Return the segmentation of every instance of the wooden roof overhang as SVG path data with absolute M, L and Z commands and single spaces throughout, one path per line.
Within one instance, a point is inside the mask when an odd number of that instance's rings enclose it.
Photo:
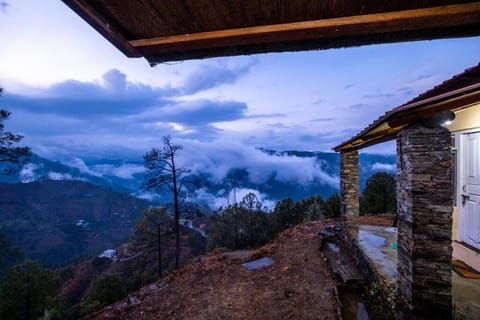
M 305 0 L 186 0 L 182 1 L 150 0 L 62 0 L 115 46 L 129 57 L 144 57 L 153 65 L 160 62 L 258 53 L 322 49 L 404 41 L 480 35 L 480 1 L 458 0 L 392 0 L 388 1 L 368 0 L 364 1 L 352 0 L 319 1 Z
M 443 111 L 457 111 L 468 107 L 480 102 L 480 64 L 479 64 L 429 90 L 407 103 L 388 111 L 359 133 L 348 140 L 343 142 L 333 149 L 338 152 L 361 149 L 379 143 L 394 139 L 397 133 L 411 124 L 420 121 L 426 120 Z

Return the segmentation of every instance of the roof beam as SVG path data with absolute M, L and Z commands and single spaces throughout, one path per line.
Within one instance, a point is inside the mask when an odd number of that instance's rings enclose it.
M 480 2 L 399 11 L 378 13 L 327 19 L 251 27 L 178 35 L 128 41 L 131 46 L 140 50 L 154 48 L 157 53 L 184 50 L 198 50 L 213 48 L 292 41 L 333 38 L 345 36 L 374 34 L 415 30 L 420 30 L 471 25 L 478 25 L 480 20 Z

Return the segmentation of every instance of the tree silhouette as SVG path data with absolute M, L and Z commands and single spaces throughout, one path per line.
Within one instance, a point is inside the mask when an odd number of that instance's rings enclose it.
M 144 160 L 146 171 L 145 175 L 146 181 L 143 187 L 148 190 L 153 190 L 158 193 L 165 189 L 165 188 L 173 193 L 175 229 L 176 251 L 175 264 L 175 268 L 179 268 L 180 252 L 180 231 L 179 220 L 180 216 L 179 209 L 179 197 L 183 188 L 186 183 L 193 182 L 186 179 L 186 175 L 191 171 L 184 168 L 178 168 L 176 164 L 176 153 L 184 148 L 180 145 L 173 144 L 170 136 L 163 136 L 163 148 L 154 148 L 144 155 Z
M 20 257 L 21 257 L 22 253 L 17 249 L 12 247 L 9 240 L 6 235 L 0 232 L 0 283 L 3 277 L 3 275 L 2 277 L 4 271 L 12 261 Z
M 394 175 L 384 172 L 377 172 L 368 179 L 360 200 L 360 214 L 364 215 L 371 214 L 396 213 L 396 181 Z
M 286 198 L 276 204 L 273 214 L 275 215 L 277 224 L 277 232 L 284 230 L 293 226 L 299 223 L 303 220 L 303 213 L 297 212 L 295 202 L 290 198 Z
M 135 229 L 135 236 L 145 242 L 146 247 L 150 247 L 153 242 L 156 242 L 157 255 L 158 259 L 158 277 L 163 277 L 162 260 L 162 241 L 171 231 L 171 218 L 169 217 L 165 208 L 150 208 L 145 210 L 144 211 L 142 217 L 136 222 Z
M 14 143 L 15 144 L 21 141 L 23 137 L 22 135 L 14 134 L 10 132 L 4 131 L 4 121 L 9 119 L 11 113 L 6 110 L 0 109 L 0 163 L 4 163 L 4 168 L 0 169 L 0 174 L 10 174 L 15 172 L 26 162 L 30 160 L 31 154 L 30 148 L 26 147 L 14 147 Z M 0 97 L 3 92 L 3 88 L 0 88 Z
M 334 193 L 327 199 L 324 205 L 325 212 L 325 216 L 328 218 L 336 218 L 340 216 L 341 205 L 340 204 L 340 198 L 338 194 Z

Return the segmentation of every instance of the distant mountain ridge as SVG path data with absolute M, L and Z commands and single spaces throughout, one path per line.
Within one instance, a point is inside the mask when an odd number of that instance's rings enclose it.
M 266 173 L 237 163 L 236 167 L 231 167 L 222 179 L 212 178 L 212 172 L 195 171 L 195 176 L 200 182 L 200 190 L 190 189 L 188 201 L 196 201 L 204 205 L 210 205 L 214 210 L 221 198 L 230 203 L 235 199 L 227 199 L 234 188 L 244 192 L 255 191 L 264 198 L 272 203 L 288 197 L 298 200 L 318 193 L 325 198 L 339 191 L 339 177 L 340 163 L 338 154 L 329 152 L 291 151 L 278 151 L 262 149 L 261 152 L 270 157 L 273 163 L 279 163 L 276 170 Z M 155 196 L 141 189 L 143 181 L 143 162 L 139 161 L 112 159 L 73 158 L 62 163 L 53 161 L 34 155 L 31 162 L 23 167 L 19 174 L 12 176 L 0 176 L 0 183 L 30 182 L 40 180 L 75 180 L 88 182 L 98 186 L 110 188 L 116 191 L 129 193 L 134 196 L 162 202 L 171 202 L 169 193 Z M 396 172 L 396 157 L 392 155 L 360 154 L 360 186 L 362 190 L 367 179 L 376 172 L 381 171 Z M 305 178 L 307 172 L 303 173 L 301 169 L 296 173 L 285 176 L 286 172 L 282 172 L 282 162 L 293 160 L 304 159 L 310 159 L 315 167 L 309 169 L 314 171 L 313 177 Z M 266 175 L 260 179 L 255 175 L 260 173 Z M 237 200 L 241 200 L 241 191 Z

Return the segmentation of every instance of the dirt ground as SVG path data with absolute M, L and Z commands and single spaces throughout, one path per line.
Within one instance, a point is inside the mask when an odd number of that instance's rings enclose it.
M 338 319 L 338 305 L 336 301 L 335 280 L 320 250 L 319 231 L 333 221 L 315 221 L 286 230 L 277 237 L 274 242 L 254 251 L 242 251 L 230 253 L 220 252 L 213 252 L 182 268 L 173 274 L 132 294 L 129 298 L 107 307 L 88 319 L 257 319 Z M 274 259 L 274 265 L 258 270 L 249 270 L 243 267 L 242 263 L 265 256 Z

